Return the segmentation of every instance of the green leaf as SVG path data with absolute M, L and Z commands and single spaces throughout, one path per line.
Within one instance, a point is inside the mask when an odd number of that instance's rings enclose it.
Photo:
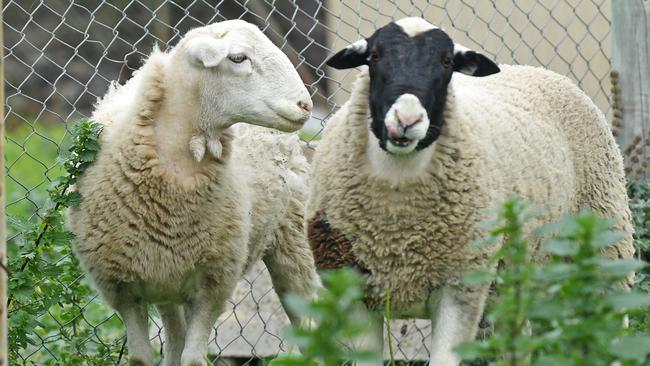
M 283 354 L 278 356 L 272 360 L 267 364 L 270 366 L 315 366 L 319 364 L 315 361 L 306 359 L 304 356 L 297 354 Z
M 70 243 L 75 237 L 75 235 L 71 232 L 66 230 L 64 231 L 51 232 L 47 234 L 47 239 L 52 243 L 50 244 L 60 243 L 66 246 L 68 246 Z
M 562 316 L 565 304 L 561 302 L 553 300 L 534 302 L 529 312 L 530 317 L 540 319 L 545 319 L 549 320 L 556 319 Z
M 615 244 L 625 237 L 626 233 L 622 231 L 607 230 L 603 232 L 596 234 L 593 240 L 592 244 L 597 248 L 601 248 L 610 246 Z
M 67 194 L 66 195 L 64 201 L 67 207 L 73 207 L 77 205 L 81 202 L 82 198 L 81 194 L 78 191 L 74 191 Z
M 465 274 L 462 279 L 463 283 L 469 286 L 474 287 L 484 284 L 491 281 L 494 276 L 490 271 L 483 269 L 478 269 Z
M 376 352 L 372 351 L 366 351 L 351 351 L 348 353 L 346 358 L 351 361 L 372 362 L 377 362 L 381 361 L 382 357 Z
M 80 160 L 84 162 L 92 162 L 95 160 L 97 153 L 97 152 L 93 150 L 84 150 L 80 153 L 79 158 Z
M 605 299 L 606 302 L 616 309 L 621 311 L 628 310 L 636 309 L 642 307 L 650 305 L 650 294 L 633 291 L 630 292 L 626 292 L 616 293 L 608 295 Z
M 7 216 L 7 225 L 13 229 L 17 232 L 25 233 L 34 229 L 34 224 L 33 224 L 27 219 L 15 216 Z
M 536 272 L 535 277 L 539 280 L 553 282 L 561 281 L 571 276 L 577 269 L 574 264 L 562 263 L 554 263 L 550 264 L 546 264 L 540 271 Z
M 574 241 L 567 240 L 563 239 L 551 239 L 543 244 L 541 249 L 544 251 L 558 256 L 565 257 L 575 256 L 578 252 L 579 248 L 579 244 Z
M 93 140 L 89 140 L 85 145 L 85 147 L 87 150 L 98 151 L 100 147 L 99 141 L 96 139 L 91 139 Z
M 461 344 L 454 348 L 454 351 L 464 360 L 472 360 L 480 358 L 484 356 L 485 352 L 486 344 L 482 342 L 476 341 L 470 342 L 465 342 Z
M 650 335 L 632 335 L 623 337 L 619 340 L 612 343 L 611 350 L 615 355 L 623 359 L 631 360 L 635 360 L 638 362 L 643 362 L 648 354 L 650 354 Z
M 648 264 L 643 261 L 636 259 L 627 259 L 611 260 L 604 258 L 600 262 L 600 267 L 606 272 L 611 275 L 616 276 L 623 277 L 644 267 Z

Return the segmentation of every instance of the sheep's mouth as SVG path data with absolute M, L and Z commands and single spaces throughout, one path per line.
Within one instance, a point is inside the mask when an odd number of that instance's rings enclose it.
M 286 132 L 292 132 L 296 131 L 300 129 L 304 126 L 305 120 L 301 118 L 299 119 L 295 119 L 289 118 L 280 114 L 276 114 L 278 119 L 275 124 L 275 128 L 281 131 Z
M 413 140 L 406 137 L 401 137 L 397 138 L 391 138 L 389 139 L 392 144 L 398 147 L 406 147 L 410 145 L 413 141 Z
M 276 112 L 276 115 L 286 122 L 290 123 L 290 124 L 298 126 L 302 126 L 309 118 L 309 116 L 302 116 L 296 119 L 297 118 L 291 118 L 282 113 L 280 113 Z

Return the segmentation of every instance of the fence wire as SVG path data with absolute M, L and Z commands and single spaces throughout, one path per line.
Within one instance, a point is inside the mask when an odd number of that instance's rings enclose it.
M 315 104 L 315 112 L 305 135 L 317 136 L 328 116 L 346 100 L 356 71 L 338 71 L 324 67 L 324 60 L 334 52 L 392 20 L 407 16 L 421 16 L 447 30 L 455 41 L 494 56 L 498 62 L 545 66 L 574 79 L 605 113 L 610 113 L 609 93 L 610 51 L 610 5 L 608 0 L 446 0 L 348 0 L 344 1 L 234 0 L 211 1 L 197 0 L 4 0 L 4 58 L 6 77 L 6 149 L 5 153 L 7 198 L 6 208 L 9 217 L 35 218 L 46 203 L 46 188 L 61 171 L 56 160 L 71 125 L 78 118 L 89 115 L 96 99 L 104 94 L 112 79 L 124 83 L 139 66 L 141 59 L 157 44 L 164 49 L 172 46 L 191 28 L 222 20 L 240 18 L 257 24 L 291 59 L 311 93 Z M 11 351 L 11 365 L 46 365 L 73 364 L 66 352 L 71 349 L 87 364 L 126 364 L 126 354 L 122 322 L 93 292 L 71 309 L 57 308 L 56 304 L 36 317 L 25 345 Z M 215 363 L 250 362 L 287 350 L 280 331 L 287 321 L 263 265 L 259 264 L 238 286 L 229 307 L 216 324 L 209 348 Z M 392 325 L 396 357 L 406 361 L 427 360 L 431 328 L 425 320 L 398 321 Z M 19 241 L 20 225 L 9 225 L 9 256 L 14 255 L 23 243 Z M 151 319 L 151 334 L 160 352 L 162 345 L 161 322 L 154 315 Z M 20 309 L 9 309 L 10 326 L 24 325 L 26 317 Z M 87 329 L 83 337 L 72 338 L 81 328 Z

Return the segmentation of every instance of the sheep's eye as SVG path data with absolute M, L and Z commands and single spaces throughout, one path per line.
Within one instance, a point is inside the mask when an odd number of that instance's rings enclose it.
M 442 64 L 445 69 L 449 68 L 452 62 L 452 59 L 448 56 L 447 56 L 443 59 Z
M 238 64 L 243 62 L 249 58 L 246 55 L 242 54 L 236 54 L 234 55 L 230 55 L 228 56 L 229 60 L 233 62 Z
M 375 50 L 371 51 L 369 59 L 369 60 L 373 62 L 377 62 L 380 58 L 380 57 L 379 53 Z

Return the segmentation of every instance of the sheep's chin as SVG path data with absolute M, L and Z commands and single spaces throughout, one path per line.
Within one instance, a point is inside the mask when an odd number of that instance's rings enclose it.
M 392 154 L 397 155 L 408 155 L 414 152 L 418 144 L 419 140 L 414 140 L 410 142 L 410 144 L 401 146 L 394 144 L 390 139 L 386 141 L 386 151 Z
M 303 126 L 305 121 L 304 119 L 296 120 L 292 120 L 278 115 L 278 118 L 276 119 L 271 127 L 280 131 L 285 132 L 294 132 L 301 129 Z
M 304 125 L 306 119 L 302 118 L 298 119 L 292 119 L 288 118 L 276 113 L 273 117 L 267 116 L 263 118 L 256 116 L 253 118 L 244 118 L 236 121 L 235 123 L 244 123 L 273 129 L 288 133 L 297 131 L 301 129 Z

